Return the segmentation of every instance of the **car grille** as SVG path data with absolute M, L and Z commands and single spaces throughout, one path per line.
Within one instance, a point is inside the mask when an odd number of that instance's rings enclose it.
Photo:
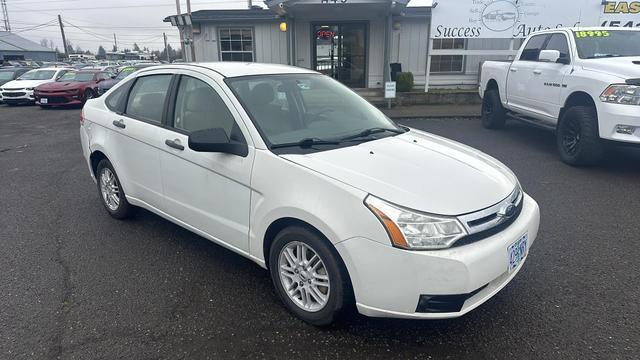
M 5 97 L 19 97 L 24 96 L 27 94 L 24 92 L 4 92 L 1 94 Z
M 520 214 L 523 206 L 523 193 L 519 185 L 509 196 L 498 203 L 488 208 L 472 213 L 464 215 L 458 217 L 469 235 L 460 239 L 453 244 L 452 247 L 460 246 L 472 243 L 483 239 L 493 235 L 503 230 L 516 220 Z

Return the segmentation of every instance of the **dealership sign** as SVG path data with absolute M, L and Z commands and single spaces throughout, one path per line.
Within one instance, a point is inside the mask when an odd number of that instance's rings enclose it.
M 554 0 L 531 0 L 527 1 L 509 0 L 441 0 L 432 11 L 431 32 L 431 38 L 523 38 L 536 31 L 554 28 L 572 26 L 595 26 L 640 27 L 640 1 L 613 1 L 579 0 L 564 1 Z

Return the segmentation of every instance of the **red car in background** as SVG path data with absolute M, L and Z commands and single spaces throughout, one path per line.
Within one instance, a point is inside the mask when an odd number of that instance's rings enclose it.
M 111 78 L 111 74 L 105 71 L 91 70 L 70 71 L 65 74 L 56 81 L 38 86 L 34 90 L 35 103 L 43 107 L 66 105 L 82 105 L 89 99 L 97 97 L 97 87 L 100 82 Z

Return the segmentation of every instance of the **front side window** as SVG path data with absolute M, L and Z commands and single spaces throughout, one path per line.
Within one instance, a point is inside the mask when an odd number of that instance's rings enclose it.
M 195 78 L 187 76 L 182 76 L 179 83 L 175 106 L 173 127 L 188 133 L 196 131 L 218 128 L 223 129 L 230 140 L 241 141 L 242 136 L 233 116 L 220 96 L 214 89 L 204 82 Z
M 338 142 L 346 138 L 356 136 L 366 130 L 376 129 L 376 135 L 367 136 L 368 141 L 378 137 L 388 136 L 401 131 L 390 119 L 368 102 L 343 85 L 327 76 L 316 74 L 287 74 L 285 75 L 267 75 L 232 78 L 226 80 L 247 111 L 266 142 L 273 148 L 278 145 L 296 143 L 309 140 L 322 140 Z
M 47 80 L 52 79 L 55 74 L 55 70 L 33 70 L 27 72 L 19 77 L 18 80 Z
M 138 118 L 159 124 L 162 122 L 162 115 L 165 101 L 173 75 L 168 74 L 164 75 L 152 75 L 140 77 L 137 79 L 130 92 L 126 108 L 126 114 L 135 118 Z
M 556 50 L 560 52 L 560 58 L 566 59 L 570 59 L 569 49 L 566 36 L 559 33 L 551 35 L 551 36 L 544 50 Z
M 583 59 L 590 59 L 610 57 L 627 57 L 640 56 L 640 31 L 634 30 L 608 30 L 604 31 L 575 31 L 574 35 L 578 52 L 578 56 Z
M 464 55 L 435 55 L 431 57 L 431 64 L 430 73 L 450 73 L 463 72 L 464 68 Z M 465 49 L 465 39 L 457 39 L 434 39 L 433 44 L 433 50 L 450 49 Z
M 254 51 L 253 33 L 252 28 L 219 28 L 220 59 L 223 61 L 234 61 L 253 62 L 254 59 L 253 55 Z
M 531 37 L 525 46 L 520 57 L 519 61 L 538 61 L 540 52 L 546 40 L 548 35 L 537 35 L 532 37 Z

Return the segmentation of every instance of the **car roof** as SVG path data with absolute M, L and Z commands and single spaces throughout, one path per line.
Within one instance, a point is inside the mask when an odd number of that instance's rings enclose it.
M 32 70 L 51 70 L 55 71 L 60 70 L 69 70 L 73 68 L 67 67 L 43 67 L 41 68 L 36 68 Z
M 205 68 L 216 72 L 225 77 L 235 77 L 255 75 L 290 74 L 316 74 L 317 72 L 307 69 L 292 66 L 277 64 L 270 64 L 250 62 L 236 62 L 230 61 L 228 62 L 189 63 L 176 64 L 159 65 L 143 69 L 142 71 L 154 71 L 162 69 L 197 68 Z

